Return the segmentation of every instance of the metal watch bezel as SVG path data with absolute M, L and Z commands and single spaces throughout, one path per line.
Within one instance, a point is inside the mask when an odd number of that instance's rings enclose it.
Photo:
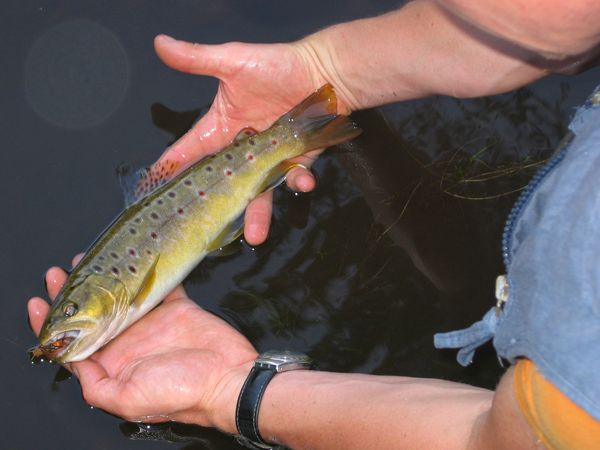
M 274 370 L 278 373 L 291 370 L 308 369 L 312 367 L 312 359 L 303 353 L 291 351 L 278 351 L 270 350 L 260 354 L 255 361 L 254 366 L 255 367 L 263 369 L 270 369 Z

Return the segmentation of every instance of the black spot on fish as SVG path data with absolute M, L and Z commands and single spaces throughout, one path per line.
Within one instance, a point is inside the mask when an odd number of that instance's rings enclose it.
M 253 139 L 249 139 L 248 141 L 250 145 L 255 145 L 255 140 Z
M 225 154 L 225 158 L 228 160 L 232 160 L 233 158 L 234 157 L 230 154 L 229 153 Z
M 213 168 L 210 166 L 208 166 L 204 169 L 208 172 L 212 172 Z
M 135 235 L 137 233 L 136 229 L 132 228 L 129 229 L 130 234 Z
M 95 271 L 93 272 L 99 273 L 103 271 L 102 267 L 98 265 L 95 265 L 91 268 Z
M 118 260 L 119 258 L 118 254 L 115 252 L 111 252 L 110 255 L 113 259 Z
M 165 202 L 161 199 L 158 199 L 157 202 L 158 205 L 161 205 Z
M 155 212 L 152 212 L 150 215 L 151 218 L 157 220 L 159 219 L 159 215 Z
M 156 239 L 158 236 L 156 232 L 151 232 L 151 234 L 150 234 L 153 239 Z
M 113 266 L 111 269 L 111 272 L 116 275 L 120 275 L 118 274 L 120 273 L 118 268 Z
M 134 221 L 136 224 L 140 224 L 142 222 L 142 218 L 140 217 L 136 217 L 134 220 Z
M 175 198 L 176 197 L 176 193 L 173 191 L 169 191 L 167 195 L 171 198 Z
M 102 255 L 101 255 L 97 258 L 101 261 L 104 261 L 105 259 L 106 258 Z
M 135 257 L 137 254 L 138 253 L 134 250 L 136 249 L 130 248 L 128 251 L 129 255 L 133 257 Z
M 184 211 L 182 208 L 179 208 L 177 211 L 177 212 L 179 215 L 183 215 Z
M 128 268 L 130 272 L 135 274 L 136 272 L 137 274 L 137 271 L 135 267 L 136 266 L 130 265 L 129 264 Z
M 184 183 L 186 186 L 190 186 L 192 185 L 192 181 L 188 179 L 187 178 L 184 182 Z

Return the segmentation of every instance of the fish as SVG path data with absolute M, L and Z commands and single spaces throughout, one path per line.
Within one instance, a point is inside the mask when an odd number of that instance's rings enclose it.
M 347 116 L 337 114 L 337 102 L 333 86 L 326 84 L 272 124 L 269 128 L 259 133 L 250 128 L 243 129 L 230 144 L 217 153 L 208 156 L 181 171 L 173 161 L 160 162 L 138 173 L 132 181 L 124 184 L 126 207 L 89 248 L 82 259 L 72 270 L 53 303 L 39 335 L 39 343 L 32 353 L 62 363 L 84 360 L 105 345 L 159 304 L 205 257 L 239 238 L 244 224 L 240 220 L 249 202 L 263 192 L 280 184 L 295 165 L 288 160 L 312 150 L 327 147 L 354 139 L 362 130 Z

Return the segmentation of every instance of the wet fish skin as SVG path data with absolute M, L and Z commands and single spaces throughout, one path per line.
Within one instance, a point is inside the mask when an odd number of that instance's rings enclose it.
M 336 144 L 353 138 L 361 132 L 346 116 L 337 116 L 335 95 L 331 85 L 325 85 L 262 133 L 255 134 L 249 129 L 242 132 L 235 141 L 218 153 L 194 164 L 165 184 L 144 196 L 145 191 L 162 182 L 162 172 L 167 172 L 174 167 L 157 167 L 135 186 L 134 201 L 107 229 L 91 247 L 70 275 L 54 303 L 39 336 L 39 350 L 49 358 L 63 363 L 85 359 L 153 308 L 178 284 L 184 279 L 206 254 L 228 243 L 238 235 L 233 226 L 250 201 L 283 176 L 292 165 L 286 161 L 310 150 Z

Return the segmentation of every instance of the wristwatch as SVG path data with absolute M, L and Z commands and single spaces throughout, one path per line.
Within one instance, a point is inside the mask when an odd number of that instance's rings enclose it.
M 264 442 L 258 430 L 258 418 L 261 399 L 268 384 L 277 373 L 301 369 L 310 369 L 313 361 L 306 355 L 300 353 L 288 351 L 269 351 L 259 355 L 254 364 L 239 394 L 236 410 L 236 425 L 239 433 L 236 437 L 238 442 L 248 448 L 255 449 L 282 449 L 282 447 Z

